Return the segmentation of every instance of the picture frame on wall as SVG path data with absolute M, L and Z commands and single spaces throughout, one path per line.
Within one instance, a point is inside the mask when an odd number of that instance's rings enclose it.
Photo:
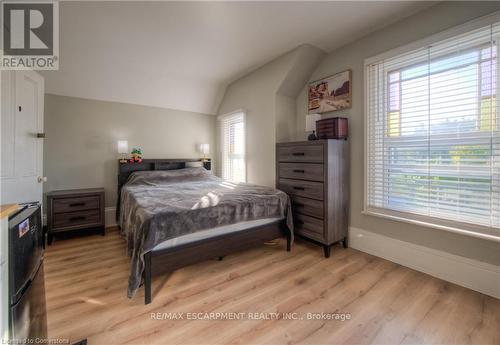
M 350 69 L 310 83 L 308 89 L 308 113 L 323 113 L 336 111 L 351 108 L 352 104 L 352 72 Z

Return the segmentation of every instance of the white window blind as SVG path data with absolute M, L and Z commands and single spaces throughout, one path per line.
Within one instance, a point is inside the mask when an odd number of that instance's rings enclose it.
M 221 129 L 220 130 L 222 142 L 221 141 L 222 155 L 222 177 L 227 180 L 233 182 L 246 182 L 246 172 L 245 149 L 246 134 L 245 127 L 245 115 L 242 111 L 219 117 Z
M 499 65 L 497 44 L 500 32 L 499 23 L 459 35 L 407 53 L 371 62 L 365 65 L 367 128 L 366 185 L 365 212 L 385 215 L 494 236 L 500 236 L 500 119 L 498 115 L 499 101 Z

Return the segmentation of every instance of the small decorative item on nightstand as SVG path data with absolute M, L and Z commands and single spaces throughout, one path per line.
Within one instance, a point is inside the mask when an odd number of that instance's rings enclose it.
M 47 221 L 48 243 L 51 244 L 55 234 L 70 231 L 84 229 L 93 229 L 97 228 L 101 229 L 103 237 L 105 234 L 104 208 L 104 188 L 93 188 L 89 189 L 61 190 L 47 193 Z
M 129 162 L 134 163 L 141 163 L 142 161 L 142 150 L 143 149 L 134 147 L 131 153 L 131 157 L 132 156 L 129 161 Z

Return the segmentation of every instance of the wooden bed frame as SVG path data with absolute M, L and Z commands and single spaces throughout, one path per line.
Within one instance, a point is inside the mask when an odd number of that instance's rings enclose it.
M 169 273 L 179 268 L 217 257 L 221 258 L 226 255 L 263 244 L 263 243 L 286 235 L 287 243 L 286 250 L 291 251 L 291 237 L 289 231 L 286 227 L 284 219 L 271 223 L 250 228 L 232 233 L 220 235 L 174 247 L 158 250 L 152 250 L 144 255 L 145 267 L 143 276 L 145 291 L 145 304 L 151 303 L 152 299 L 151 287 L 153 276 Z M 191 166 L 203 166 L 206 170 L 211 170 L 211 161 L 199 159 L 146 159 L 139 163 L 118 162 L 118 197 L 116 213 L 116 219 L 119 220 L 121 190 L 131 173 L 138 171 L 182 169 Z

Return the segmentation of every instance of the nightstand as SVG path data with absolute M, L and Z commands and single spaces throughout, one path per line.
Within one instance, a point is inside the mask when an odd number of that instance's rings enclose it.
M 77 230 L 100 228 L 103 236 L 105 235 L 104 208 L 104 188 L 92 188 L 88 189 L 58 190 L 47 193 L 47 223 L 48 241 L 49 245 L 52 243 L 54 235 L 59 233 Z

